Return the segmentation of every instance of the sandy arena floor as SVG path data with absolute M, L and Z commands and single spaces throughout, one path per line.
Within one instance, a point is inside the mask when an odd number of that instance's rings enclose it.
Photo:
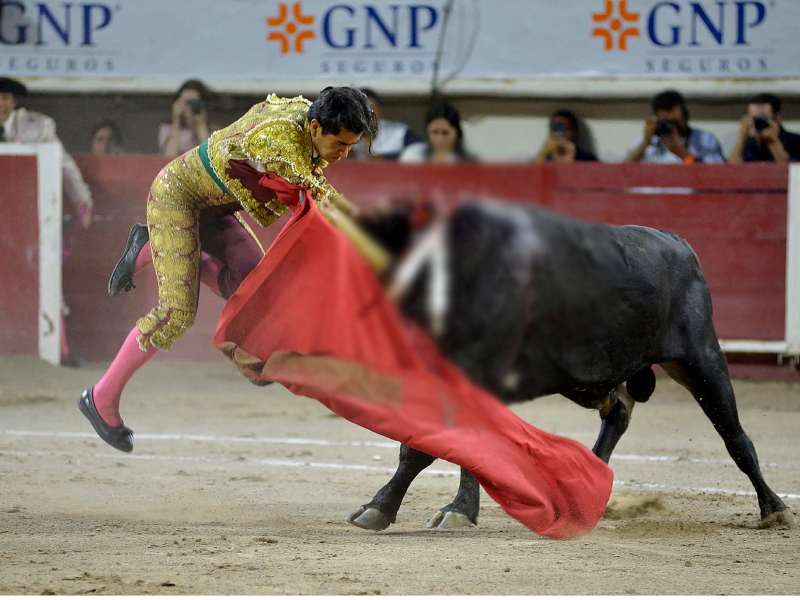
M 439 461 L 413 485 L 394 526 L 382 533 L 367 532 L 343 523 L 344 516 L 371 498 L 396 467 L 397 445 L 334 416 L 314 401 L 293 396 L 279 387 L 258 388 L 247 383 L 230 364 L 150 363 L 130 384 L 121 408 L 126 421 L 136 432 L 134 454 L 121 454 L 99 440 L 75 406 L 81 390 L 98 379 L 105 364 L 81 370 L 60 369 L 31 358 L 4 358 L 0 360 L 0 594 L 768 594 L 800 594 L 800 530 L 758 530 L 758 507 L 749 482 L 730 461 L 722 442 L 691 397 L 672 381 L 662 379 L 651 402 L 636 407 L 632 424 L 611 461 L 617 483 L 608 513 L 591 535 L 566 543 L 540 538 L 510 518 L 484 494 L 479 526 L 459 531 L 427 530 L 425 521 L 452 499 L 457 487 L 456 467 Z M 800 385 L 735 383 L 743 425 L 755 443 L 768 482 L 796 514 L 800 514 Z M 598 431 L 599 417 L 553 396 L 514 408 L 533 425 L 592 445 Z

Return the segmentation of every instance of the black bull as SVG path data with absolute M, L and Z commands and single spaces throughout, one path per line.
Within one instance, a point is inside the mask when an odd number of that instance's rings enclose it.
M 673 378 L 690 391 L 723 440 L 732 459 L 749 478 L 757 494 L 763 527 L 794 523 L 793 515 L 763 479 L 753 444 L 741 426 L 725 358 L 714 329 L 710 294 L 696 255 L 687 242 L 675 234 L 637 226 L 615 226 L 577 221 L 539 208 L 505 203 L 466 203 L 447 220 L 446 237 L 449 308 L 439 340 L 441 350 L 475 381 L 508 404 L 557 393 L 584 407 L 600 410 L 601 428 L 593 452 L 607 462 L 630 421 L 634 403 L 647 401 L 655 389 L 654 364 L 659 364 Z M 366 529 L 382 530 L 394 523 L 404 496 L 414 478 L 436 458 L 401 445 L 399 466 L 393 478 L 367 503 L 348 516 L 348 522 Z M 429 521 L 428 527 L 452 528 L 476 523 L 479 512 L 479 485 L 469 472 L 462 468 L 458 495 Z M 412 208 L 404 206 L 363 219 L 363 226 L 398 255 L 412 240 Z M 423 269 L 408 290 L 402 308 L 423 326 L 429 323 L 426 298 L 431 279 Z

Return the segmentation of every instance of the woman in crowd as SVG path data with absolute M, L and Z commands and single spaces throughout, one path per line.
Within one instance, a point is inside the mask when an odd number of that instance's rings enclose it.
M 444 102 L 440 102 L 431 106 L 426 115 L 426 141 L 413 144 L 405 148 L 398 159 L 402 162 L 432 162 L 445 163 L 475 160 L 473 156 L 464 149 L 463 132 L 461 126 L 461 118 L 457 109 L 451 104 Z

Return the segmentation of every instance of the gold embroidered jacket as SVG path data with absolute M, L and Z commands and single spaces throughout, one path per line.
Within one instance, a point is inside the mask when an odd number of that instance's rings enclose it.
M 280 98 L 272 93 L 262 102 L 252 107 L 246 114 L 231 125 L 213 133 L 208 142 L 208 153 L 211 166 L 215 173 L 246 210 L 263 226 L 271 224 L 287 210 L 287 206 L 275 199 L 265 204 L 256 200 L 240 181 L 229 176 L 227 172 L 229 160 L 246 160 L 256 167 L 278 176 L 299 187 L 307 189 L 317 204 L 331 202 L 337 193 L 324 178 L 321 171 L 328 163 L 320 157 L 315 164 L 312 160 L 313 149 L 307 112 L 312 103 L 301 96 L 293 98 Z

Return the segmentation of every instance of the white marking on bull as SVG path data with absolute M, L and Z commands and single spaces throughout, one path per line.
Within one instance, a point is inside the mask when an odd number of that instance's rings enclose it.
M 429 275 L 427 304 L 430 333 L 438 339 L 445 333 L 447 317 L 449 309 L 449 290 L 450 284 L 448 268 L 448 242 L 445 222 L 441 221 L 428 229 L 409 253 L 401 260 L 389 285 L 389 297 L 398 303 L 403 300 L 421 271 L 428 265 Z

